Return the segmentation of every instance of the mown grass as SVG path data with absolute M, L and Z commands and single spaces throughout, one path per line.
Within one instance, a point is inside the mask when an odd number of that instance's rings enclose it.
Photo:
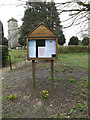
M 11 49 L 13 50 L 9 51 L 9 55 L 11 56 L 11 62 L 13 63 L 25 60 L 27 59 L 27 51 L 22 49 L 22 50 Z M 9 58 L 8 59 L 9 61 Z
M 62 64 L 66 64 L 72 66 L 81 67 L 87 69 L 88 69 L 88 53 L 69 53 L 65 54 L 58 54 L 58 59 Z
M 73 66 L 85 68 L 87 69 L 88 67 L 88 53 L 61 53 L 63 54 L 59 53 L 58 56 L 58 60 L 63 64 Z M 13 50 L 9 51 L 9 55 L 11 55 L 11 59 L 12 63 L 13 63 L 25 60 L 27 59 L 27 50 L 21 50 L 11 49 Z M 56 69 L 55 71 L 57 71 Z M 9 61 L 9 58 L 8 59 Z

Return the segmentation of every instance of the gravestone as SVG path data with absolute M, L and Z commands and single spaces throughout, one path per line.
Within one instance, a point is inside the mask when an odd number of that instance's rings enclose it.
M 1 21 L 0 22 L 0 68 L 2 68 L 2 45 L 3 33 L 3 25 Z
M 88 30 L 89 42 L 89 47 L 90 45 L 90 10 L 88 13 Z M 90 5 L 90 2 L 89 3 Z
M 3 33 L 3 25 L 1 21 L 0 22 L 0 45 L 2 45 Z

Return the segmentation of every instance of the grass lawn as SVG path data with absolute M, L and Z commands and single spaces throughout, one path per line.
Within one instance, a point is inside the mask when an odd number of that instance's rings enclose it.
M 63 64 L 69 65 L 72 66 L 81 67 L 87 69 L 88 69 L 88 53 L 68 53 L 66 54 L 59 54 L 58 57 L 59 61 Z
M 11 59 L 12 63 L 13 63 L 25 60 L 27 59 L 27 51 L 25 50 L 21 50 L 11 49 L 13 50 L 9 51 L 9 55 L 11 55 Z
M 64 64 L 72 66 L 81 67 L 87 69 L 88 69 L 88 53 L 69 53 L 63 54 L 65 53 L 61 54 L 58 54 L 58 60 L 62 63 L 60 64 Z M 12 63 L 13 63 L 25 60 L 27 59 L 27 50 L 21 50 L 11 49 L 13 50 L 9 51 L 10 56 L 11 54 L 11 59 Z

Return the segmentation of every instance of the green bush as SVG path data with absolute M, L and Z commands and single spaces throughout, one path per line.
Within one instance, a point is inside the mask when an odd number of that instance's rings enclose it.
M 79 46 L 75 45 L 71 45 L 69 46 L 58 46 L 58 53 L 73 53 L 84 52 L 88 52 L 88 46 Z
M 78 45 L 78 43 L 79 41 L 77 36 L 72 36 L 69 41 L 68 45 Z
M 88 37 L 84 37 L 82 41 L 82 44 L 85 45 L 89 45 L 89 38 Z
M 7 46 L 4 46 L 0 47 L 1 50 L 2 48 L 2 67 L 5 67 L 7 62 L 8 56 L 8 47 Z

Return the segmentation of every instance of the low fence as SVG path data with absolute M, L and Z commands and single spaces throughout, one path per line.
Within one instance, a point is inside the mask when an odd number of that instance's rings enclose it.
M 27 58 L 27 50 L 21 50 L 11 49 L 13 50 L 9 51 L 9 54 L 8 61 L 10 65 L 10 69 L 15 69 L 20 68 L 24 66 L 31 65 L 31 61 L 28 61 Z M 74 46 L 58 46 L 58 54 L 65 53 L 75 53 L 84 52 L 88 52 L 89 51 L 89 47 L 87 46 L 78 46 L 72 45 Z
M 26 66 L 32 63 L 30 62 L 32 61 L 27 61 L 27 51 L 25 50 L 19 50 L 13 49 L 9 51 L 8 62 L 10 64 L 10 68 L 11 70 L 14 69 L 20 68 L 24 66 Z
M 28 59 L 23 60 L 23 58 L 16 58 L 16 57 L 14 58 L 19 60 L 18 61 L 16 60 L 13 64 L 11 57 L 11 55 L 9 55 L 9 60 L 10 70 L 17 69 L 22 67 L 31 65 L 31 61 L 26 60 Z

